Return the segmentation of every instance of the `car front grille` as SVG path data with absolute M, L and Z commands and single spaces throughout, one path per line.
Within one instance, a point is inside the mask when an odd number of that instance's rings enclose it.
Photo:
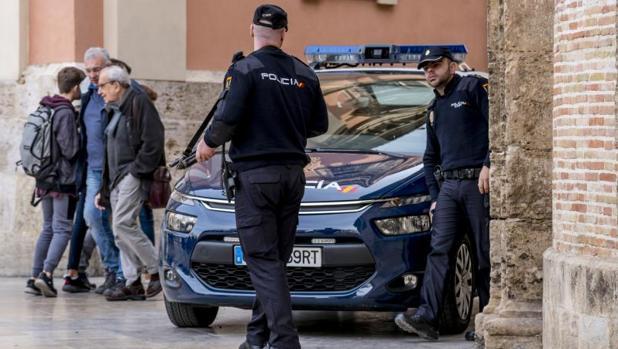
M 291 291 L 319 292 L 340 291 L 344 291 L 354 289 L 363 283 L 374 273 L 375 269 L 373 265 L 364 265 L 362 266 L 347 266 L 314 268 L 290 267 L 286 267 L 288 282 Z M 212 287 L 220 289 L 237 290 L 254 290 L 250 278 L 247 267 L 221 264 L 193 263 L 193 269 L 202 280 L 207 284 Z

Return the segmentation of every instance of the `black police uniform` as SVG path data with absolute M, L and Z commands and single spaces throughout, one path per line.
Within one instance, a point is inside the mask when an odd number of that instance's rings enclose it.
M 488 107 L 487 80 L 478 76 L 468 76 L 462 77 L 455 75 L 447 85 L 443 96 L 437 93 L 428 110 L 427 123 L 427 145 L 423 160 L 426 181 L 433 201 L 437 201 L 433 221 L 431 241 L 431 252 L 428 257 L 421 294 L 421 305 L 417 313 L 436 326 L 443 302 L 445 282 L 449 271 L 449 255 L 455 243 L 460 240 L 465 230 L 460 226 L 463 217 L 468 223 L 476 252 L 478 269 L 476 281 L 481 311 L 488 302 L 489 296 L 489 212 L 487 195 L 480 194 L 478 186 L 478 177 L 482 166 L 489 166 L 488 137 Z M 444 181 L 440 187 L 433 173 L 439 165 L 442 170 Z
M 273 46 L 265 46 L 233 64 L 225 76 L 223 95 L 211 125 L 205 132 L 204 139 L 207 145 L 214 148 L 231 139 L 230 156 L 233 168 L 237 171 L 235 208 L 237 229 L 256 295 L 252 317 L 247 330 L 247 343 L 259 346 L 269 343 L 274 348 L 300 348 L 297 332 L 292 321 L 291 303 L 285 270 L 285 266 L 292 252 L 300 205 L 304 192 L 305 180 L 303 168 L 309 161 L 305 153 L 306 139 L 326 132 L 328 127 L 327 110 L 316 74 L 302 62 Z

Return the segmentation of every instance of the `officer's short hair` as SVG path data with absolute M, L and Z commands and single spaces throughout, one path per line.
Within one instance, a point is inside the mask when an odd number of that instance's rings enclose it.
M 283 28 L 278 29 L 274 29 L 267 27 L 258 25 L 254 25 L 254 35 L 259 38 L 270 40 L 274 40 L 281 37 L 282 33 L 286 30 Z
M 79 85 L 85 79 L 86 75 L 83 71 L 75 67 L 65 67 L 59 71 L 57 77 L 57 81 L 59 92 L 64 94 L 70 92 L 75 86 Z

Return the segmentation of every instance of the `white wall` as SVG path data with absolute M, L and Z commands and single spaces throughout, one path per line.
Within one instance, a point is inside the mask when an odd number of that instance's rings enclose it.
M 0 11 L 0 42 L 2 46 L 0 50 L 0 80 L 17 80 L 21 73 L 27 63 L 27 57 L 28 35 L 27 29 L 28 17 L 28 0 L 3 0 Z
M 104 42 L 111 55 L 127 62 L 133 69 L 132 77 L 140 79 L 169 80 L 184 81 L 186 77 L 186 66 L 187 36 L 186 31 L 187 25 L 186 0 L 104 0 Z

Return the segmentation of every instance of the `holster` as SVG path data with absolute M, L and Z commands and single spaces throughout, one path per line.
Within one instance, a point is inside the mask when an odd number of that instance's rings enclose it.
M 227 198 L 229 203 L 233 200 L 235 196 L 235 192 L 237 172 L 231 168 L 231 163 L 226 160 L 225 143 L 222 148 L 221 170 L 221 174 L 222 186 L 224 190 L 224 194 Z
M 433 174 L 435 179 L 438 184 L 439 188 L 441 188 L 444 181 L 444 177 L 443 172 L 441 166 L 436 166 L 434 171 Z

